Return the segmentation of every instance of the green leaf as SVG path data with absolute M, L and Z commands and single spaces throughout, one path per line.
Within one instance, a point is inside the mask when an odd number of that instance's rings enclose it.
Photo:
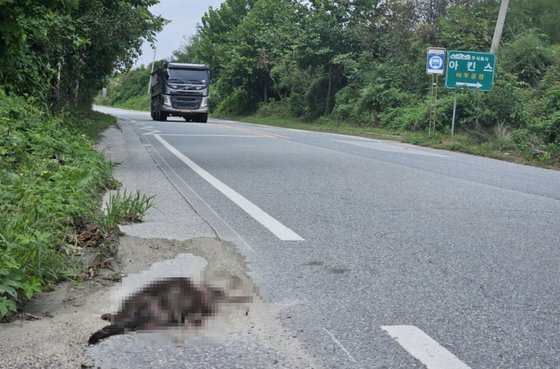
M 24 292 L 27 299 L 30 299 L 33 295 L 42 292 L 41 283 L 39 279 L 35 277 L 34 277 L 24 283 L 23 286 Z
M 11 311 L 15 312 L 17 309 L 17 307 L 14 301 L 9 299 L 5 297 L 0 296 L 0 319 L 2 319 L 7 313 Z
M 16 289 L 10 286 L 6 285 L 0 285 L 0 295 L 4 294 L 5 296 L 6 294 L 12 296 L 15 300 L 17 297 L 17 293 Z

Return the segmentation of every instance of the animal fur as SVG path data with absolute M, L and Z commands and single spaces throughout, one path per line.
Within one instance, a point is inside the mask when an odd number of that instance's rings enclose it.
M 154 329 L 160 327 L 166 327 L 189 323 L 200 326 L 204 318 L 213 314 L 215 301 L 223 296 L 222 291 L 202 285 L 197 287 L 189 278 L 181 277 L 175 277 L 156 281 L 147 285 L 126 299 L 117 314 L 103 314 L 100 318 L 110 321 L 111 324 L 92 334 L 89 340 L 89 344 L 96 344 L 102 339 L 129 331 Z

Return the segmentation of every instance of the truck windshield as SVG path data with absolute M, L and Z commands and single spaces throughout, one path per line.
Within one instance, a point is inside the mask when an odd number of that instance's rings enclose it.
M 208 70 L 192 69 L 168 69 L 168 82 L 178 83 L 208 84 Z

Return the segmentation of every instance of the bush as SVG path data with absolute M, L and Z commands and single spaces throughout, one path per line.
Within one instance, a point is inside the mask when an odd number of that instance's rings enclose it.
M 556 61 L 560 55 L 560 49 L 555 49 L 555 63 L 549 67 L 539 85 L 539 88 L 534 95 L 535 102 L 532 108 L 535 117 L 531 127 L 540 137 L 543 143 L 555 145 L 560 148 L 560 62 Z M 559 150 L 553 150 L 556 152 Z
M 551 48 L 547 44 L 545 36 L 534 33 L 523 33 L 510 43 L 504 46 L 500 52 L 500 61 L 506 71 L 515 75 L 522 81 L 532 86 L 536 86 L 539 81 L 541 80 L 547 69 L 554 62 L 554 55 Z
M 226 96 L 219 102 L 216 110 L 217 114 L 230 115 L 228 114 L 237 115 L 242 114 L 247 112 L 249 108 L 247 105 L 248 103 L 248 97 L 246 92 L 243 88 L 238 88 Z
M 305 108 L 304 95 L 300 93 L 294 92 L 292 92 L 290 96 L 286 99 L 288 99 L 288 109 L 291 116 L 295 117 L 299 117 L 304 115 L 305 113 Z
M 289 100 L 287 99 L 277 101 L 271 101 L 267 103 L 260 103 L 258 109 L 257 114 L 264 117 L 274 116 L 275 117 L 288 118 L 292 117 L 289 107 Z
M 91 139 L 77 129 L 78 125 L 67 117 L 63 119 L 51 116 L 41 111 L 21 98 L 7 96 L 0 90 L 0 254 L 0 319 L 9 311 L 14 311 L 19 300 L 30 297 L 55 281 L 73 274 L 75 265 L 64 245 L 67 229 L 75 220 L 88 215 L 98 204 L 98 192 L 110 178 L 111 168 L 102 156 L 94 150 Z
M 326 77 L 320 77 L 314 79 L 311 84 L 308 90 L 305 94 L 303 100 L 305 104 L 304 115 L 303 114 L 304 119 L 309 120 L 313 120 L 319 118 L 325 112 L 326 98 L 326 94 L 328 82 Z
M 379 118 L 382 126 L 401 131 L 410 130 L 422 130 L 427 129 L 429 118 L 429 100 L 421 101 L 406 106 L 389 109 L 379 115 Z
M 552 114 L 535 125 L 535 129 L 543 136 L 544 142 L 560 146 L 560 111 L 554 111 Z

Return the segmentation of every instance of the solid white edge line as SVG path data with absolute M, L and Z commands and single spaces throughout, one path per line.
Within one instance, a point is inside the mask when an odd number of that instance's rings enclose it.
M 282 241 L 304 241 L 304 239 L 290 229 L 279 222 L 254 204 L 225 184 L 202 168 L 171 145 L 158 134 L 152 135 L 174 155 L 210 184 L 236 204 L 243 210 L 260 223 Z
M 249 245 L 247 241 L 232 228 L 205 200 L 189 186 L 186 182 L 171 166 L 162 156 L 156 149 L 151 151 L 164 163 L 167 168 L 177 179 L 180 182 L 189 190 L 192 195 L 197 197 L 207 208 L 214 216 L 220 219 L 224 224 L 241 242 L 247 249 L 254 253 L 256 253 L 254 249 Z M 164 174 L 169 180 L 172 185 L 181 195 L 185 199 L 188 201 L 189 196 L 184 193 L 171 179 L 169 175 L 164 172 Z M 217 231 L 215 231 L 217 235 L 219 235 Z
M 416 326 L 406 325 L 395 325 L 393 326 L 380 326 L 385 331 L 403 347 L 406 351 L 425 365 L 429 369 L 472 369 L 461 361 L 453 354 L 446 349 Z
M 238 135 L 216 134 L 184 134 L 176 133 L 178 134 L 170 133 L 161 133 L 160 136 L 168 136 L 189 137 L 218 137 L 239 138 L 272 138 L 267 136 L 259 135 Z

